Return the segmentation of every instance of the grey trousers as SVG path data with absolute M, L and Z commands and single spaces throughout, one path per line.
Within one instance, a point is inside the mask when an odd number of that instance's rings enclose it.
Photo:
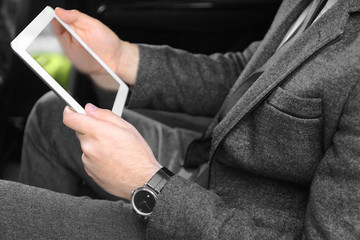
M 81 162 L 81 148 L 74 132 L 63 125 L 62 120 L 62 113 L 65 106 L 53 93 L 48 93 L 38 101 L 30 115 L 25 132 L 19 183 L 0 181 L 0 237 L 6 239 L 125 239 L 146 239 L 146 223 L 132 212 L 128 203 L 103 191 L 86 173 Z M 182 169 L 179 163 L 184 159 L 187 147 L 193 139 L 199 137 L 200 133 L 184 129 L 172 128 L 130 110 L 124 110 L 123 118 L 135 126 L 151 147 L 157 160 L 164 166 L 185 177 L 190 177 L 192 173 Z

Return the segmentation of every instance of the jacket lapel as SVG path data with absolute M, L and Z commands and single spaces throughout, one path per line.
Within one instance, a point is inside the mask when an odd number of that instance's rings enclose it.
M 256 70 L 264 64 L 275 52 L 291 25 L 295 22 L 302 12 L 306 7 L 312 0 L 290 0 L 288 1 L 283 1 L 283 2 L 278 11 L 272 24 L 257 50 L 243 71 L 239 78 L 230 91 L 231 93 L 245 80 Z
M 288 1 L 283 1 L 282 5 L 280 6 L 278 11 L 272 24 L 264 38 L 262 42 L 239 77 L 232 88 L 230 89 L 229 93 L 231 93 L 249 76 L 257 69 L 265 63 L 274 53 L 288 30 L 308 4 L 312 1 L 310 0 L 290 0 Z M 218 124 L 218 113 L 208 127 L 202 138 L 204 139 L 208 139 L 212 137 L 214 129 Z
M 226 116 L 214 129 L 212 142 L 211 157 L 222 140 L 233 127 L 248 113 L 252 110 L 265 98 L 270 94 L 273 89 L 281 83 L 315 53 L 331 42 L 340 37 L 344 30 L 345 25 L 347 21 L 352 7 L 350 1 L 344 0 L 340 0 L 330 9 L 303 34 L 281 55 L 277 61 L 267 69 L 264 73 L 243 96 Z M 271 56 L 273 52 L 290 26 L 284 22 L 285 18 L 273 28 L 275 33 L 280 34 L 277 37 L 270 34 L 265 40 L 274 42 L 266 44 L 260 49 L 258 54 L 254 55 L 254 58 L 262 58 L 258 55 L 266 54 L 269 59 L 266 48 L 270 48 Z M 253 67 L 245 73 L 243 78 L 238 80 L 233 89 L 237 87 L 249 74 L 264 63 L 264 60 L 253 60 L 261 63 L 259 64 L 252 64 L 256 67 Z M 298 11 L 300 7 L 305 8 L 303 5 L 299 4 L 292 9 L 291 13 Z M 286 17 L 290 17 L 290 12 Z

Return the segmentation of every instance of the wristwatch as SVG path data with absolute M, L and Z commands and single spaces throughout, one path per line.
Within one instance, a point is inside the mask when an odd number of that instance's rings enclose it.
M 144 186 L 137 189 L 132 192 L 131 201 L 132 208 L 134 212 L 135 212 L 140 216 L 146 219 L 148 217 L 152 214 L 154 206 L 155 206 L 158 194 L 159 194 L 166 183 L 174 174 L 169 170 L 163 166 L 149 181 L 150 182 L 145 183 Z

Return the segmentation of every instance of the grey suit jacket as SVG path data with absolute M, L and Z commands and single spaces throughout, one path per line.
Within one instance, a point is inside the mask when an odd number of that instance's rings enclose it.
M 219 124 L 217 112 L 228 93 L 232 91 L 273 54 L 286 32 L 310 1 L 306 0 L 285 0 L 281 6 L 268 33 L 260 43 L 254 43 L 241 53 L 216 54 L 209 56 L 192 54 L 165 46 L 154 46 L 140 45 L 141 57 L 137 79 L 130 105 L 134 107 L 146 107 L 215 117 L 204 136 L 212 141 L 210 151 L 196 151 L 187 164 L 195 165 L 207 160 L 212 164 L 208 189 L 176 176 L 168 182 L 160 195 L 154 212 L 148 224 L 148 239 L 360 239 L 360 20 L 360 0 L 340 0 L 293 43 L 264 73 L 245 94 Z

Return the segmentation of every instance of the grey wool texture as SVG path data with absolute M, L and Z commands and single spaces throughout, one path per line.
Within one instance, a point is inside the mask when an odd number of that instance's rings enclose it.
M 268 33 L 260 44 L 255 43 L 242 53 L 219 55 L 213 55 L 208 58 L 163 46 L 155 47 L 140 45 L 142 64 L 131 105 L 186 112 L 201 115 L 216 115 L 205 135 L 212 139 L 211 150 L 206 156 L 211 163 L 210 186 L 209 190 L 175 176 L 165 187 L 147 228 L 150 239 L 359 239 L 360 193 L 360 89 L 359 85 L 360 73 L 359 59 L 360 55 L 360 19 L 359 15 L 360 5 L 358 1 L 340 0 L 288 48 L 265 72 L 219 124 L 216 113 L 230 89 L 230 93 L 272 55 L 289 27 L 310 1 L 284 1 Z M 215 64 L 220 58 L 223 63 L 229 61 L 225 66 Z M 183 81 L 193 75 L 194 81 Z M 201 65 L 196 62 L 206 62 Z

